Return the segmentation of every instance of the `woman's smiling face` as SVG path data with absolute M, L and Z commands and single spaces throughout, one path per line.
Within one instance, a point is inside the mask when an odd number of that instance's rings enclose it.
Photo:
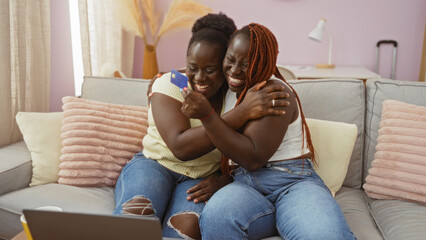
M 221 87 L 225 79 L 222 69 L 222 65 L 223 59 L 222 60 L 223 49 L 217 44 L 203 41 L 201 42 L 194 42 L 191 46 L 188 52 L 187 58 L 186 71 L 186 75 L 188 76 L 189 82 L 195 91 L 199 92 L 205 95 L 208 99 L 215 95 L 216 93 Z
M 223 61 L 223 70 L 228 83 L 229 88 L 231 91 L 239 93 L 243 91 L 246 83 L 248 62 L 247 58 L 250 44 L 250 40 L 249 37 L 242 33 L 239 33 L 233 37 L 228 47 L 227 52 Z

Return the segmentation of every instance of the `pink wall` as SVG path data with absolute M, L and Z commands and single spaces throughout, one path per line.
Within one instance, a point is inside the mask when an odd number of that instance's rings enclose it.
M 376 58 L 376 44 L 378 40 L 387 39 L 393 39 L 399 42 L 397 56 L 396 79 L 417 81 L 419 76 L 421 54 L 426 17 L 426 1 L 422 0 L 360 0 L 356 1 L 340 0 L 228 0 L 203 0 L 205 4 L 213 8 L 215 12 L 223 12 L 234 19 L 239 28 L 251 22 L 258 22 L 268 27 L 275 33 L 280 45 L 280 52 L 278 63 L 284 65 L 305 65 L 328 62 L 328 37 L 324 38 L 321 44 L 308 39 L 307 35 L 314 28 L 321 17 L 327 18 L 327 28 L 333 39 L 333 62 L 338 65 L 362 65 L 374 71 Z M 171 68 L 181 67 L 185 65 L 185 54 L 190 34 L 188 29 L 168 34 L 162 38 L 158 46 L 157 54 L 160 71 L 167 71 Z M 390 78 L 392 54 L 393 48 L 389 45 L 382 45 L 380 55 L 379 75 Z M 133 77 L 142 77 L 142 70 L 143 46 L 139 38 L 136 42 L 135 59 Z M 156 0 L 157 9 L 168 9 L 164 7 L 172 0 Z
M 50 111 L 62 111 L 62 96 L 74 96 L 74 82 L 71 41 L 70 24 L 69 9 L 68 0 L 51 0 L 51 78 L 50 101 Z
M 339 65 L 362 65 L 374 71 L 376 55 L 376 44 L 379 39 L 395 39 L 399 43 L 397 60 L 396 79 L 417 81 L 419 76 L 421 53 L 426 17 L 426 0 L 360 0 L 356 1 L 342 0 L 226 0 L 202 0 L 205 4 L 212 7 L 215 12 L 224 12 L 234 19 L 238 27 L 242 26 L 251 22 L 258 22 L 267 26 L 275 33 L 280 45 L 280 52 L 278 63 L 283 65 L 292 64 L 313 64 L 326 62 L 328 54 L 328 38 L 321 44 L 308 39 L 307 36 L 321 17 L 328 19 L 327 26 L 333 38 L 333 62 Z M 61 100 L 63 96 L 74 95 L 72 56 L 69 19 L 68 0 L 51 0 L 51 26 L 52 30 L 51 43 L 51 111 L 61 111 Z M 157 50 L 160 71 L 164 71 L 185 66 L 185 54 L 190 34 L 189 29 L 185 29 L 165 35 L 159 43 Z M 388 46 L 383 46 L 381 50 L 380 73 L 383 77 L 390 77 L 392 47 Z M 133 77 L 140 78 L 142 74 L 143 45 L 139 38 L 136 38 Z M 155 0 L 157 9 L 166 9 L 171 0 Z

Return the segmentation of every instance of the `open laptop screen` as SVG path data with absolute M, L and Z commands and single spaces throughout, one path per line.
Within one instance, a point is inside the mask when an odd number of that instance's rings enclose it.
M 161 224 L 157 219 L 146 217 L 117 216 L 113 215 L 87 214 L 79 213 L 33 210 L 24 209 L 23 212 L 28 224 L 32 236 L 34 240 L 76 240 L 97 240 L 95 239 L 110 240 L 124 239 L 129 240 L 140 240 L 144 239 L 151 240 L 161 240 Z

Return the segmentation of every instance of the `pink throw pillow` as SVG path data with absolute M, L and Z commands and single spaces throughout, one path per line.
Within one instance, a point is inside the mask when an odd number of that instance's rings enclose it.
M 114 186 L 123 166 L 131 159 L 134 154 L 142 150 L 142 139 L 146 134 L 148 125 L 147 118 L 147 107 L 112 104 L 74 97 L 63 97 L 63 105 L 64 115 L 62 123 L 62 134 L 61 132 L 62 145 L 59 169 L 59 178 L 58 183 L 63 184 L 79 186 Z
M 409 104 L 393 100 L 387 100 L 383 102 L 382 117 L 379 130 L 378 143 L 376 147 L 376 154 L 363 187 L 368 196 L 378 199 L 395 199 L 411 201 L 426 204 L 426 107 Z

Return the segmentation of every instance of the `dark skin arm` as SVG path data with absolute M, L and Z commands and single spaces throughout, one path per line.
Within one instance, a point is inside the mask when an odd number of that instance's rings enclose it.
M 191 160 L 206 154 L 215 148 L 203 127 L 190 128 L 189 118 L 182 113 L 182 103 L 177 100 L 162 94 L 154 94 L 151 99 L 152 112 L 158 130 L 164 141 L 175 157 L 183 161 Z M 280 115 L 284 114 L 283 110 L 273 109 L 271 107 L 272 98 L 281 97 L 285 97 L 289 94 L 280 90 L 285 89 L 280 86 L 266 88 L 259 90 L 263 85 L 262 83 L 251 90 L 246 103 L 239 106 L 223 116 L 224 123 L 234 129 L 240 129 L 249 119 L 261 117 L 267 114 L 271 114 Z M 284 106 L 288 104 L 286 100 L 275 100 L 277 104 Z
M 269 158 L 274 154 L 286 132 L 288 124 L 296 119 L 298 115 L 296 107 L 287 107 L 285 112 L 290 112 L 291 116 L 283 120 L 281 117 L 272 117 L 272 119 L 267 119 L 267 117 L 249 122 L 241 134 L 230 128 L 215 114 L 214 114 L 202 123 L 206 128 L 207 134 L 211 137 L 213 142 L 217 141 L 219 150 L 225 149 L 229 151 L 231 158 L 242 166 L 251 170 L 255 170 L 264 165 Z M 219 189 L 232 181 L 232 177 L 222 176 L 220 177 L 207 179 L 186 191 L 189 195 L 186 199 L 192 200 L 196 203 L 201 202 L 205 202 Z M 206 116 L 211 108 L 205 98 L 204 99 L 195 92 L 184 91 L 185 103 L 189 104 L 188 108 L 182 110 L 186 116 L 199 117 Z M 297 106 L 294 95 L 290 96 L 291 106 Z M 276 82 L 273 84 L 269 81 L 269 86 L 283 86 L 281 82 Z M 237 148 L 229 148 L 229 144 L 238 144 Z M 225 142 L 222 134 L 228 133 Z M 246 97 L 240 105 L 249 99 Z M 243 142 L 238 142 L 241 138 Z M 242 157 L 241 153 L 246 153 Z M 245 159 L 250 159 L 246 163 Z M 271 145 L 269 142 L 276 143 Z M 216 120 L 209 118 L 217 118 Z M 261 134 L 257 133 L 261 130 Z M 291 92 L 288 88 L 287 91 Z
M 151 103 L 153 115 L 159 132 L 166 144 L 175 156 L 182 160 L 190 160 L 203 155 L 215 148 L 203 127 L 190 128 L 189 119 L 182 114 L 182 103 L 172 98 L 162 94 L 154 94 Z M 285 114 L 284 107 L 290 103 L 285 100 L 289 95 L 283 86 L 271 86 L 262 88 L 266 82 L 264 82 L 249 90 L 245 99 L 244 104 L 241 104 L 223 116 L 224 121 L 234 129 L 239 129 L 250 119 L 255 119 L 269 114 L 276 115 L 280 115 Z M 209 178 L 187 191 L 192 194 L 188 196 L 188 200 L 194 200 L 195 203 L 207 201 L 217 190 L 229 183 L 232 179 L 229 177 L 222 176 L 217 178 Z M 280 107 L 271 108 L 272 103 L 272 99 L 275 99 L 275 106 L 284 106 Z M 211 104 L 206 100 L 209 106 Z
M 214 144 L 222 153 L 230 158 L 241 166 L 250 171 L 254 171 L 262 167 L 275 152 L 279 146 L 287 130 L 288 125 L 298 117 L 298 111 L 295 96 L 288 88 L 287 92 L 291 92 L 289 100 L 291 105 L 286 108 L 286 114 L 282 116 L 268 116 L 248 122 L 244 129 L 241 133 L 236 131 L 228 126 L 217 114 L 213 113 L 208 119 L 203 121 L 203 125 L 206 129 L 206 133 Z M 198 114 L 205 116 L 212 107 L 203 107 Z M 282 82 L 274 80 L 275 81 L 268 81 L 268 85 L 280 85 L 285 86 Z M 188 104 L 192 104 L 190 97 L 186 97 L 186 102 L 188 99 Z

